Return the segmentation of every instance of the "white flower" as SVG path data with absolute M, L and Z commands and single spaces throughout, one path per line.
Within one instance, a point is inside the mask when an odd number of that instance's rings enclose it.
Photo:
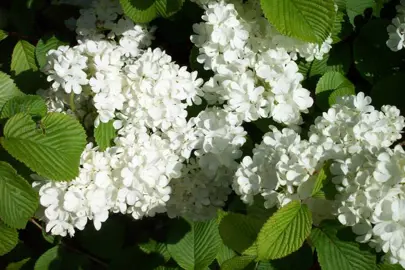
M 47 78 L 48 81 L 53 81 L 52 87 L 56 92 L 60 87 L 67 93 L 71 93 L 72 91 L 76 94 L 80 94 L 82 91 L 82 85 L 86 85 L 88 81 L 86 72 L 83 70 L 87 68 L 87 57 L 82 55 L 78 51 L 68 47 L 69 46 L 62 46 L 55 50 L 50 50 L 47 55 L 48 63 L 44 68 L 45 72 L 49 74 Z
M 83 230 L 88 220 L 92 220 L 96 230 L 100 229 L 101 225 L 108 217 L 108 211 L 113 205 L 113 200 L 111 186 L 107 183 L 112 181 L 110 162 L 111 156 L 114 150 L 103 152 L 97 151 L 97 148 L 92 148 L 92 144 L 88 144 L 81 158 L 81 166 L 79 176 L 70 182 L 60 182 L 46 181 L 37 177 L 33 179 L 41 181 L 33 182 L 33 186 L 39 189 L 40 201 L 41 205 L 45 208 L 45 220 L 47 223 L 46 230 L 55 235 L 67 236 L 67 234 L 73 236 L 76 229 Z M 100 177 L 104 178 L 101 181 Z
M 397 13 L 398 11 L 397 17 L 393 18 L 392 20 L 392 24 L 391 24 L 387 27 L 387 31 L 389 36 L 389 38 L 386 43 L 389 48 L 393 51 L 395 52 L 401 50 L 405 45 L 404 40 L 405 42 L 405 4 L 402 0 L 400 5 L 397 6 Z
M 323 141 L 327 143 L 331 141 L 338 145 L 342 145 L 346 153 L 353 153 L 358 152 L 365 148 L 370 150 L 374 148 L 388 147 L 395 141 L 401 138 L 401 131 L 405 126 L 404 116 L 400 116 L 398 109 L 392 106 L 383 106 L 380 112 L 376 110 L 370 105 L 372 99 L 361 93 L 356 96 L 350 96 L 338 99 L 336 104 L 321 116 L 317 118 L 314 125 L 310 127 L 310 141 Z
M 260 118 L 272 117 L 276 121 L 288 125 L 296 125 L 301 123 L 301 113 L 306 113 L 313 103 L 308 91 L 302 87 L 300 83 L 304 78 L 298 71 L 298 66 L 293 61 L 291 53 L 296 51 L 301 45 L 303 53 L 307 59 L 316 57 L 320 59 L 330 48 L 331 39 L 327 40 L 322 46 L 297 41 L 287 38 L 296 45 L 285 49 L 285 44 L 276 41 L 276 37 L 281 35 L 264 19 L 259 4 L 253 0 L 245 3 L 212 0 L 201 2 L 205 12 L 202 18 L 204 22 L 192 26 L 195 34 L 191 36 L 191 40 L 199 49 L 198 62 L 204 64 L 204 69 L 211 69 L 216 74 L 203 87 L 205 97 L 209 104 L 224 103 L 224 108 L 230 113 L 237 115 L 240 121 L 254 121 Z
M 265 198 L 265 207 L 270 208 L 276 205 L 282 206 L 293 200 L 299 199 L 306 201 L 310 198 L 314 183 L 317 171 L 322 167 L 324 159 L 324 150 L 322 146 L 312 145 L 308 141 L 302 140 L 298 134 L 294 131 L 286 128 L 281 131 L 274 127 L 270 127 L 272 131 L 265 134 L 263 138 L 263 142 L 253 150 L 253 158 L 249 157 L 244 158 L 234 177 L 233 188 L 243 201 L 249 204 L 253 203 L 253 199 L 255 195 L 260 194 Z M 319 220 L 327 215 L 316 209 L 311 201 L 311 206 L 315 211 L 319 212 Z
M 173 192 L 168 202 L 167 211 L 169 217 L 183 216 L 195 220 L 208 220 L 216 216 L 218 208 L 220 208 L 224 206 L 228 196 L 231 192 L 230 184 L 232 179 L 232 175 L 233 171 L 222 166 L 217 169 L 214 174 L 206 174 L 206 168 L 199 166 L 195 159 L 192 159 L 183 169 L 181 178 L 173 180 L 171 184 Z

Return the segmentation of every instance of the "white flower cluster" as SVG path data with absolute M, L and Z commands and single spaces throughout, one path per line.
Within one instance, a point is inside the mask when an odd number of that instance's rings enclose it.
M 312 106 L 313 101 L 308 90 L 304 89 L 301 84 L 303 77 L 298 71 L 298 66 L 294 61 L 298 54 L 310 61 L 315 58 L 320 59 L 330 50 L 332 41 L 329 37 L 322 45 L 306 43 L 282 35 L 264 18 L 258 1 L 254 0 L 246 1 L 231 0 L 229 1 L 217 0 L 198 1 L 205 11 L 202 17 L 203 22 L 192 26 L 196 34 L 191 37 L 191 41 L 199 48 L 198 62 L 204 65 L 204 68 L 214 71 L 215 75 L 204 86 L 205 97 L 210 104 L 223 104 L 226 111 L 236 114 L 239 121 L 254 121 L 260 118 L 272 117 L 277 122 L 289 125 L 296 125 L 302 122 L 301 113 L 306 113 L 308 108 Z
M 393 142 L 401 138 L 401 131 L 404 127 L 404 117 L 400 115 L 400 111 L 394 106 L 386 105 L 381 107 L 381 111 L 375 109 L 371 104 L 371 98 L 366 96 L 362 92 L 355 96 L 349 96 L 341 97 L 337 103 L 320 117 L 316 118 L 314 125 L 311 126 L 309 133 L 311 142 L 321 144 L 329 151 L 330 158 L 340 158 L 339 152 L 345 156 L 360 152 L 366 149 L 372 151 L 379 148 L 391 146 Z
M 401 138 L 401 131 L 405 126 L 405 122 L 398 109 L 392 106 L 382 106 L 381 111 L 375 110 L 370 104 L 372 99 L 360 93 L 356 96 L 342 97 L 326 112 L 315 120 L 315 124 L 310 127 L 309 140 L 302 140 L 294 130 L 286 128 L 280 131 L 274 127 L 270 127 L 272 131 L 265 134 L 262 143 L 253 150 L 253 157 L 244 157 L 234 177 L 233 188 L 245 203 L 252 204 L 255 195 L 260 194 L 265 198 L 265 207 L 282 206 L 293 200 L 300 200 L 307 204 L 313 212 L 316 222 L 328 216 L 326 212 L 332 213 L 332 204 L 335 204 L 340 221 L 345 224 L 344 220 L 352 220 L 349 225 L 353 225 L 354 216 L 363 211 L 363 202 L 357 201 L 351 192 L 356 192 L 356 187 L 364 188 L 364 180 L 359 176 L 353 175 L 353 170 L 358 169 L 359 164 L 352 168 L 353 163 L 357 164 L 359 157 L 367 161 L 367 152 L 371 156 L 391 146 L 393 142 Z M 325 161 L 333 160 L 332 171 L 335 175 L 340 167 L 340 174 L 348 174 L 362 184 L 351 183 L 346 180 L 334 180 L 336 185 L 344 185 L 347 189 L 338 188 L 341 193 L 335 202 L 319 199 L 310 198 L 316 176 L 325 163 Z M 376 165 L 367 167 L 375 171 Z M 374 195 L 370 195 L 373 199 L 378 200 Z M 352 204 L 358 204 L 359 210 Z
M 77 21 L 78 46 L 62 46 L 50 52 L 45 70 L 52 85 L 50 89 L 38 92 L 46 99 L 49 110 L 73 114 L 89 126 L 112 121 L 117 133 L 113 146 L 102 153 L 90 143 L 82 156 L 79 176 L 71 182 L 51 182 L 43 179 L 34 183 L 39 190 L 41 205 L 45 207 L 44 218 L 47 223 L 47 231 L 57 235 L 74 235 L 75 229 L 82 230 L 89 220 L 93 220 L 95 228 L 99 229 L 110 213 L 129 214 L 135 219 L 167 212 L 170 217 L 185 216 L 195 220 L 203 220 L 214 216 L 218 207 L 222 207 L 231 191 L 232 178 L 238 165 L 235 160 L 241 157 L 240 147 L 244 144 L 246 133 L 234 116 L 222 109 L 214 107 L 201 111 L 195 118 L 187 119 L 187 108 L 194 104 L 200 104 L 204 93 L 201 89 L 202 79 L 197 78 L 197 72 L 191 73 L 173 62 L 170 56 L 160 49 L 145 48 L 151 43 L 152 37 L 146 26 L 135 25 L 121 14 L 118 1 L 103 0 L 94 2 L 92 7 L 81 11 L 81 16 Z
M 56 92 L 65 92 L 72 95 L 77 94 L 84 98 L 91 99 L 98 114 L 97 120 L 105 123 L 113 119 L 116 110 L 122 110 L 125 98 L 122 90 L 131 87 L 128 83 L 128 77 L 125 71 L 128 65 L 142 53 L 142 49 L 150 45 L 152 38 L 151 33 L 143 26 L 136 25 L 129 19 L 125 17 L 118 18 L 120 11 L 120 5 L 115 1 L 104 0 L 94 3 L 94 7 L 82 10 L 81 16 L 77 21 L 77 31 L 79 35 L 79 44 L 73 47 L 63 46 L 49 52 L 47 64 L 44 68 L 48 81 L 52 82 L 52 89 Z M 68 95 L 58 94 L 58 97 L 51 106 L 60 108 L 63 103 L 72 105 Z M 102 34 L 111 29 L 107 36 Z M 118 43 L 114 38 L 119 39 Z
M 313 211 L 314 220 L 320 220 L 327 212 L 332 213 L 331 203 L 324 200 L 321 202 L 313 203 L 311 198 L 312 192 L 316 178 L 316 173 L 320 170 L 327 159 L 324 147 L 301 139 L 300 135 L 291 129 L 285 128 L 280 131 L 275 127 L 270 126 L 272 131 L 264 134 L 262 143 L 253 150 L 253 157 L 248 156 L 244 157 L 235 175 L 233 183 L 233 188 L 245 203 L 252 204 L 255 195 L 261 194 L 265 200 L 264 208 L 271 208 L 275 206 L 283 206 L 294 200 L 301 200 L 308 204 Z M 312 209 L 318 205 L 323 205 L 318 210 Z
M 365 151 L 354 155 L 332 165 L 331 170 L 336 176 L 333 178 L 333 182 L 338 186 L 339 193 L 336 198 L 338 219 L 343 225 L 352 226 L 353 232 L 359 236 L 355 239 L 360 242 L 367 243 L 378 251 L 386 252 L 385 259 L 392 263 L 399 263 L 405 268 L 405 175 L 405 152 L 401 146 L 396 146 L 393 150 L 388 148 L 381 149 L 376 153 Z
M 181 178 L 172 181 L 173 192 L 168 203 L 168 215 L 172 217 L 181 215 L 196 220 L 200 220 L 214 217 L 218 208 L 223 207 L 229 193 L 231 193 L 231 187 L 232 179 L 238 164 L 235 160 L 241 157 L 242 153 L 239 148 L 246 142 L 245 137 L 246 133 L 242 127 L 234 124 L 228 113 L 221 109 L 213 107 L 203 111 L 196 117 L 191 119 L 190 123 L 196 126 L 194 136 L 198 137 L 195 147 L 195 153 L 196 159 L 192 159 L 183 169 Z
M 389 48 L 393 51 L 395 52 L 401 50 L 405 47 L 405 0 L 401 0 L 399 5 L 396 7 L 397 11 L 397 15 L 394 19 L 393 17 L 391 24 L 387 27 L 389 38 L 386 43 Z
M 74 235 L 75 228 L 83 230 L 89 219 L 92 220 L 96 229 L 101 229 L 101 223 L 107 220 L 109 214 L 109 210 L 114 204 L 116 193 L 111 183 L 111 164 L 115 162 L 113 158 L 114 154 L 113 149 L 103 152 L 99 152 L 90 142 L 87 146 L 81 157 L 81 167 L 79 176 L 71 182 L 60 182 L 46 181 L 38 176 L 32 176 L 36 181 L 32 185 L 39 189 L 40 203 L 44 208 L 44 215 L 47 223 L 46 230 L 54 235 L 66 236 L 67 234 Z

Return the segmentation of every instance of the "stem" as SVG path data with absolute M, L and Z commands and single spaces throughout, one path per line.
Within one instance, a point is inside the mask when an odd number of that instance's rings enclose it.
M 33 218 L 31 218 L 30 221 L 32 223 L 38 228 L 42 231 L 42 226 Z
M 66 248 L 71 250 L 72 251 L 77 253 L 82 254 L 87 257 L 94 262 L 99 264 L 100 265 L 104 268 L 108 268 L 108 265 L 104 262 L 99 259 L 94 257 L 91 255 L 73 247 L 63 242 L 60 242 L 60 246 L 61 245 Z M 39 229 L 42 231 L 43 228 L 42 227 L 34 218 L 31 218 L 30 221 L 32 223 Z

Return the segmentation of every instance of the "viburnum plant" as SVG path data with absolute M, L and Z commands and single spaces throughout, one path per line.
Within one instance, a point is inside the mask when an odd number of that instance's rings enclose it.
M 7 0 L 0 3 L 0 269 L 105 269 L 268 270 L 382 270 L 405 269 L 405 157 L 403 131 L 405 127 L 405 94 L 405 1 L 391 0 Z

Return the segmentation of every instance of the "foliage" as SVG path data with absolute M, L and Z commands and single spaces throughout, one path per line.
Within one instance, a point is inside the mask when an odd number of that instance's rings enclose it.
M 353 159 L 341 160 L 339 164 L 320 158 L 315 166 L 311 163 L 318 152 L 311 147 L 314 140 L 323 141 L 331 152 L 336 144 L 324 138 L 309 139 L 322 114 L 332 123 L 340 121 L 334 114 L 343 98 L 361 92 L 372 97 L 372 105 L 379 109 L 394 104 L 404 116 L 405 50 L 393 51 L 387 44 L 387 30 L 393 18 L 402 14 L 396 8 L 400 0 L 224 0 L 225 7 L 218 8 L 215 0 L 96 0 L 100 12 L 93 22 L 79 21 L 87 1 L 61 0 L 7 0 L 0 3 L 0 269 L 95 269 L 276 270 L 311 269 L 334 270 L 402 270 L 405 262 L 383 259 L 388 247 L 378 251 L 360 242 L 359 237 L 373 237 L 373 223 L 366 231 L 359 220 L 352 224 L 335 211 L 320 217 L 314 207 L 334 203 L 338 193 L 350 186 L 357 190 L 362 188 L 353 175 L 331 175 L 337 171 L 350 170 Z M 394 165 L 386 166 L 387 153 L 398 154 L 391 146 L 404 144 L 402 138 L 372 149 L 372 157 L 354 154 L 359 145 L 350 149 L 359 164 L 356 173 L 365 167 L 367 177 L 377 177 L 364 160 L 377 159 L 375 167 L 384 171 L 388 183 L 405 175 L 402 161 L 395 162 L 397 176 L 389 175 Z M 98 45 L 86 43 L 86 31 L 74 28 L 81 23 L 92 26 L 98 39 L 110 54 L 104 58 L 97 55 Z M 281 66 L 289 71 L 281 78 L 294 77 L 308 94 L 287 95 L 291 85 L 279 83 L 276 78 Z M 296 122 L 280 121 L 291 111 L 285 110 L 278 119 L 274 107 L 292 101 L 300 105 Z M 95 93 L 98 81 L 93 80 L 106 65 L 107 72 L 124 72 L 127 77 L 116 80 L 105 75 L 105 84 Z M 104 209 L 101 192 L 109 193 L 110 198 L 124 198 Z M 117 87 L 122 93 L 103 96 L 103 87 Z M 111 44 L 128 49 L 116 59 Z M 123 179 L 123 190 L 108 188 L 118 178 Z M 205 163 L 222 173 L 212 175 L 201 169 Z M 55 213 L 66 223 L 55 224 L 46 216 Z M 291 170 L 293 162 L 304 162 L 308 168 Z M 173 104 L 174 89 L 179 92 L 179 111 Z M 293 153 L 297 142 L 307 140 L 307 146 Z M 127 114 L 128 110 L 142 120 L 134 124 Z M 61 63 L 66 60 L 83 66 L 78 69 Z M 257 100 L 270 90 L 281 94 Z M 358 131 L 373 141 L 371 129 Z M 177 123 L 187 122 L 183 129 L 170 130 Z M 300 153 L 312 150 L 305 159 L 297 161 Z M 211 31 L 214 42 L 200 37 Z M 154 48 L 164 49 L 170 59 L 160 58 L 163 53 Z M 238 12 L 248 5 L 250 11 L 238 16 Z M 221 119 L 224 108 L 235 108 Z M 362 117 L 353 114 L 347 125 Z M 108 101 L 120 99 L 112 110 Z M 194 96 L 188 96 L 188 90 L 198 88 Z M 143 148 L 135 148 L 137 140 L 144 142 Z M 155 102 L 150 102 L 160 94 L 167 96 Z M 153 165 L 144 170 L 138 169 L 148 162 Z M 404 207 L 386 203 L 387 209 Z M 144 91 L 139 101 L 134 91 Z M 119 7 L 112 15 L 111 2 Z M 262 41 L 260 35 L 276 35 Z M 190 133 L 191 126 L 200 128 L 196 133 Z M 261 178 L 259 172 L 264 172 L 272 177 Z M 141 129 L 124 128 L 128 123 Z M 331 130 L 341 137 L 345 131 Z M 404 188 L 394 195 L 402 198 Z M 276 133 L 275 128 L 292 128 Z M 157 199 L 151 193 L 164 194 Z M 341 141 L 351 141 L 348 134 Z M 162 162 L 168 162 L 167 167 L 159 167 Z M 360 196 L 349 200 L 366 200 Z M 161 120 L 165 113 L 170 121 Z M 228 85 L 233 91 L 223 92 Z M 178 73 L 172 81 L 173 69 Z M 275 151 L 265 152 L 271 145 Z M 259 159 L 263 166 L 254 166 Z M 92 157 L 94 164 L 85 163 Z M 209 9 L 217 11 L 207 16 Z M 248 89 L 249 95 L 239 94 Z M 310 98 L 314 105 L 304 102 Z M 275 50 L 267 54 L 268 47 Z M 223 24 L 229 31 L 222 31 Z

